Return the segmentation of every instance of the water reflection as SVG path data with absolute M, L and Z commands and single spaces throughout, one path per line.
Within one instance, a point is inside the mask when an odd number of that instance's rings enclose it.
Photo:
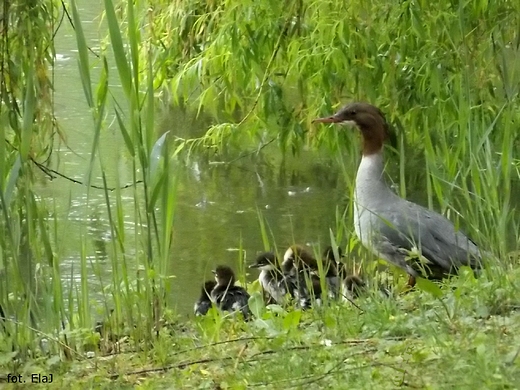
M 314 161 L 298 168 L 284 169 L 277 172 L 267 165 L 253 161 L 237 163 L 227 166 L 197 162 L 186 168 L 181 177 L 178 194 L 178 202 L 174 226 L 174 237 L 171 272 L 178 276 L 173 283 L 172 300 L 177 302 L 179 310 L 183 312 L 191 310 L 192 305 L 191 298 L 196 297 L 204 279 L 212 277 L 210 271 L 216 264 L 227 264 L 238 270 L 239 255 L 238 250 L 241 246 L 245 251 L 245 261 L 250 262 L 263 247 L 259 221 L 259 212 L 263 215 L 276 242 L 272 242 L 282 248 L 294 242 L 311 243 L 321 242 L 323 247 L 329 240 L 329 228 L 335 228 L 336 205 L 341 203 L 342 192 L 337 189 L 344 186 L 338 179 L 339 173 L 317 158 L 309 155 L 303 156 L 303 161 Z M 251 278 L 256 278 L 256 272 Z

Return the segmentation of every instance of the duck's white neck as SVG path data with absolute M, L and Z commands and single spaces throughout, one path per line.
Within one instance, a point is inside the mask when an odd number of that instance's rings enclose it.
M 356 178 L 355 199 L 355 203 L 359 206 L 371 208 L 384 202 L 390 193 L 395 196 L 386 183 L 383 176 L 384 174 L 384 163 L 383 154 L 382 150 L 380 152 L 363 156 L 359 165 Z

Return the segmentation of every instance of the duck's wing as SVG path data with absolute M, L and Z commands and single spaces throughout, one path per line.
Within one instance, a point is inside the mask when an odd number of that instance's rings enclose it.
M 430 267 L 447 272 L 464 265 L 479 269 L 481 257 L 478 247 L 460 230 L 456 230 L 453 224 L 448 219 L 441 215 L 416 204 L 407 201 L 402 203 L 404 207 L 398 211 L 385 212 L 385 218 L 377 216 L 379 233 L 384 242 L 382 246 L 388 245 L 392 246 L 394 251 L 406 252 L 417 248 L 430 263 Z M 386 247 L 387 253 L 390 248 Z

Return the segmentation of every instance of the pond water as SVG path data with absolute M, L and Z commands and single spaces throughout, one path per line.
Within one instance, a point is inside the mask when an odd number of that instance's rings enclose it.
M 293 242 L 324 246 L 329 244 L 329 229 L 336 229 L 337 209 L 341 214 L 349 202 L 344 172 L 337 167 L 327 155 L 305 151 L 298 157 L 289 157 L 282 170 L 279 163 L 271 163 L 268 156 L 278 153 L 274 144 L 265 153 L 266 159 L 245 158 L 230 165 L 216 165 L 202 159 L 193 159 L 178 172 L 179 180 L 170 273 L 176 276 L 172 283 L 171 301 L 180 313 L 190 313 L 203 281 L 212 277 L 210 270 L 217 264 L 228 264 L 238 269 L 239 247 L 245 249 L 246 262 L 251 262 L 263 246 L 259 223 L 259 212 L 264 216 L 280 250 Z M 71 274 L 79 278 L 79 265 L 82 237 L 86 237 L 86 254 L 98 267 L 110 269 L 107 247 L 112 239 L 106 217 L 105 191 L 93 189 L 62 179 L 51 181 L 41 179 L 41 195 L 53 200 L 59 222 L 59 237 L 64 237 L 58 244 L 59 257 L 62 261 L 62 273 L 68 280 Z M 74 31 L 65 22 L 56 38 L 55 95 L 56 116 L 66 139 L 55 147 L 53 157 L 53 168 L 66 175 L 82 182 L 86 181 L 93 139 L 94 126 L 84 96 L 77 66 Z M 125 154 L 123 142 L 109 114 L 107 127 L 101 134 L 99 153 L 110 187 L 122 186 L 132 182 L 131 162 Z M 80 2 L 83 25 L 92 49 L 96 52 L 104 33 L 99 27 L 100 3 Z M 189 133 L 200 133 L 205 125 L 174 111 L 168 114 Z M 121 192 L 133 211 L 133 189 Z M 100 169 L 92 173 L 92 184 L 102 185 Z M 93 272 L 90 285 L 101 287 Z M 353 165 L 348 180 L 352 180 L 356 169 Z M 421 198 L 421 194 L 412 194 L 411 198 Z M 133 221 L 129 219 L 125 223 L 131 228 Z M 254 279 L 258 275 L 254 272 L 249 278 Z M 117 91 L 117 86 L 112 86 L 112 91 Z
M 240 246 L 244 250 L 246 262 L 252 262 L 257 252 L 263 250 L 263 245 L 259 221 L 259 213 L 264 217 L 280 250 L 294 242 L 325 245 L 330 242 L 329 229 L 336 226 L 336 208 L 343 210 L 347 200 L 344 193 L 346 187 L 338 168 L 331 165 L 329 157 L 303 151 L 299 157 L 288 157 L 282 169 L 278 163 L 271 163 L 268 158 L 257 159 L 245 158 L 230 165 L 217 165 L 203 159 L 194 159 L 180 168 L 170 273 L 176 276 L 172 283 L 171 300 L 180 313 L 190 313 L 204 279 L 212 278 L 211 270 L 217 264 L 228 264 L 237 269 Z M 104 191 L 86 187 L 60 178 L 49 182 L 47 178 L 42 178 L 40 188 L 43 198 L 53 199 L 57 215 L 60 241 L 58 245 L 64 278 L 79 280 L 82 238 L 86 237 L 86 255 L 95 265 L 110 272 L 110 261 L 106 258 L 111 237 L 107 217 Z M 52 167 L 64 175 L 86 183 L 94 132 L 94 128 L 78 74 L 74 31 L 65 23 L 61 28 L 56 40 L 55 89 L 55 113 L 66 139 L 55 147 Z M 107 118 L 108 128 L 102 131 L 99 152 L 109 187 L 122 186 L 132 182 L 132 165 L 124 152 L 125 147 L 110 113 Z M 100 32 L 98 14 L 101 4 L 80 2 L 83 25 L 93 51 L 97 51 L 103 37 Z M 173 123 L 182 128 L 185 136 L 200 134 L 205 125 L 175 110 L 167 115 L 174 117 Z M 101 170 L 96 162 L 91 184 L 102 186 Z M 123 197 L 131 206 L 133 202 L 133 189 L 122 191 Z M 102 288 L 98 279 L 93 273 L 89 285 Z M 278 154 L 277 147 L 273 144 L 263 155 Z M 129 219 L 126 223 L 130 229 L 134 221 Z M 258 276 L 254 273 L 247 276 L 252 280 Z M 164 128 L 170 121 L 163 118 Z M 132 218 L 132 207 L 126 217 Z M 117 92 L 117 86 L 111 86 L 112 90 Z

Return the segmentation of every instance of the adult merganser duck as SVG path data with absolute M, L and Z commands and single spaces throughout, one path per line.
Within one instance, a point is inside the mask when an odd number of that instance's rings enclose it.
M 248 300 L 250 296 L 244 288 L 239 286 L 235 286 L 235 275 L 232 269 L 227 266 L 219 265 L 213 272 L 215 276 L 216 285 L 211 292 L 211 300 L 222 310 L 231 312 L 240 311 L 246 320 L 252 315 L 248 306 Z
M 361 132 L 363 139 L 362 159 L 357 172 L 354 196 L 354 225 L 356 233 L 362 244 L 378 256 L 406 271 L 410 276 L 409 285 L 414 286 L 416 277 L 421 276 L 437 279 L 456 272 L 460 266 L 467 265 L 476 270 L 481 267 L 481 254 L 476 244 L 460 231 L 445 217 L 433 211 L 399 197 L 387 185 L 383 177 L 384 166 L 383 151 L 383 144 L 388 136 L 388 125 L 382 112 L 377 108 L 367 103 L 351 103 L 332 116 L 317 119 L 312 122 L 319 123 L 354 123 Z M 426 260 L 426 264 L 416 256 L 409 255 L 417 249 Z
M 298 273 L 294 274 L 287 272 L 284 273 L 278 265 L 278 260 L 276 254 L 272 252 L 264 252 L 257 256 L 255 263 L 251 264 L 248 268 L 257 268 L 261 270 L 260 274 L 258 279 L 264 291 L 272 300 L 278 304 L 283 305 L 287 304 L 286 297 L 288 293 L 296 302 L 299 307 L 306 309 L 310 307 L 310 301 L 308 291 L 305 285 L 305 280 L 299 278 Z
M 214 280 L 210 280 L 205 282 L 202 288 L 201 294 L 199 298 L 196 302 L 194 306 L 194 312 L 196 316 L 201 316 L 206 315 L 209 310 L 212 306 L 211 295 L 212 290 L 214 289 L 217 284 Z

